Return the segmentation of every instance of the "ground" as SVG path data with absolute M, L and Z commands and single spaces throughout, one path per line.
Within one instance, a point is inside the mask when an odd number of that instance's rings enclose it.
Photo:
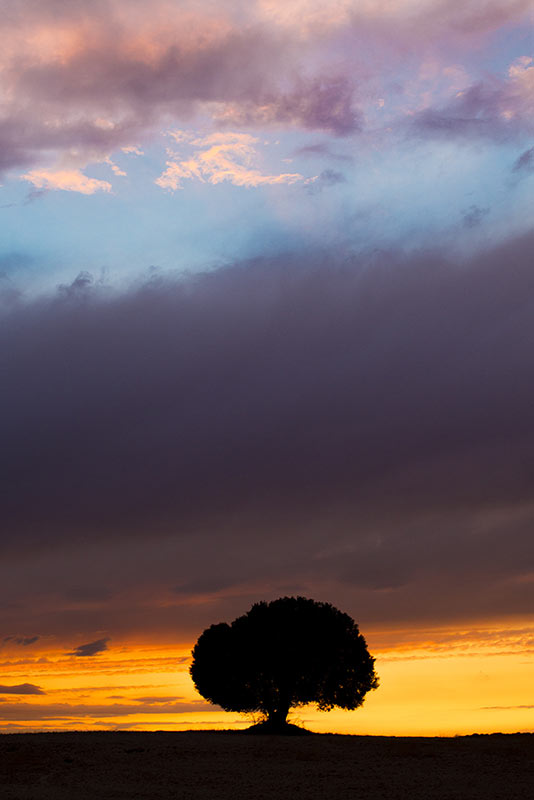
M 445 738 L 418 738 L 327 735 L 301 736 L 262 736 L 231 732 L 134 733 L 130 732 L 8 734 L 0 736 L 0 793 L 3 800 L 129 800 L 140 798 L 147 800 L 238 800 L 242 798 L 257 800 L 316 800 L 483 800 L 526 800 L 534 785 L 534 734 L 498 735 Z

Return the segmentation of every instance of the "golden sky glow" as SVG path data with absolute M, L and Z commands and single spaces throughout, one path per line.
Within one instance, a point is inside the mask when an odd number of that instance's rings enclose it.
M 336 710 L 324 714 L 309 707 L 293 709 L 291 719 L 316 731 L 376 735 L 449 735 L 496 731 L 509 732 L 532 730 L 534 645 L 534 628 L 517 619 L 504 625 L 416 630 L 371 631 L 367 638 L 381 682 L 379 689 L 369 694 L 362 709 L 352 712 Z M 4 732 L 28 730 L 105 729 L 183 730 L 190 728 L 233 728 L 250 724 L 252 718 L 208 706 L 195 692 L 188 674 L 190 648 L 143 644 L 116 646 L 98 655 L 84 658 L 66 655 L 56 649 L 41 649 L 26 659 L 4 646 L 1 659 L 2 683 L 6 686 L 31 684 L 40 688 L 45 694 L 21 696 L 2 694 L 0 706 L 1 728 Z

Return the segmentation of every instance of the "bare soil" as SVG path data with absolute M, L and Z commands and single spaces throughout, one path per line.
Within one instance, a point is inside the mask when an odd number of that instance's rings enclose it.
M 7 800 L 130 800 L 141 797 L 147 800 L 241 800 L 285 800 L 379 800 L 526 800 L 534 795 L 534 734 L 488 735 L 447 738 L 411 738 L 337 735 L 289 736 L 262 736 L 238 732 L 80 732 L 76 733 L 0 734 L 0 799 Z

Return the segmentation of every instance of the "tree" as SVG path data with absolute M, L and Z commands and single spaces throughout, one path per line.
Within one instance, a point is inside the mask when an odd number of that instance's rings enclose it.
M 284 728 L 290 708 L 314 702 L 320 710 L 329 711 L 335 706 L 351 710 L 361 706 L 368 691 L 378 687 L 378 678 L 374 670 L 374 658 L 369 654 L 365 640 L 352 618 L 331 605 L 300 596 L 281 598 L 271 602 L 258 602 L 249 611 L 232 622 L 212 625 L 202 633 L 193 649 L 190 673 L 197 690 L 204 698 L 228 711 L 260 712 L 264 715 L 266 728 L 276 731 Z

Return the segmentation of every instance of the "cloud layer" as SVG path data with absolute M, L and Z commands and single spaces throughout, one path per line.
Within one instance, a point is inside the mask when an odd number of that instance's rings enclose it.
M 474 47 L 481 47 L 500 31 L 519 30 L 532 18 L 529 0 L 504 3 L 465 2 L 461 10 L 442 0 L 358 3 L 332 0 L 319 8 L 308 0 L 289 2 L 259 0 L 246 4 L 158 0 L 150 5 L 122 0 L 95 4 L 44 2 L 5 2 L 1 3 L 0 65 L 3 77 L 0 130 L 0 171 L 10 174 L 24 173 L 36 186 L 86 192 L 109 191 L 105 181 L 89 178 L 79 171 L 91 163 L 105 162 L 112 152 L 152 138 L 165 127 L 180 125 L 198 115 L 220 126 L 256 131 L 272 128 L 323 132 L 337 137 L 356 136 L 364 130 L 403 128 L 406 113 L 415 114 L 414 125 L 419 133 L 431 137 L 446 135 L 503 137 L 518 132 L 533 132 L 533 70 L 528 52 L 512 65 L 508 75 L 470 75 L 463 67 Z M 374 119 L 375 108 L 383 108 L 382 117 Z M 460 95 L 455 80 L 462 74 Z
M 462 263 L 448 262 L 434 252 L 402 257 L 383 253 L 359 260 L 341 252 L 303 253 L 231 266 L 212 273 L 177 280 L 158 275 L 121 296 L 92 285 L 87 275 L 54 296 L 15 305 L 2 317 L 3 409 L 2 422 L 3 538 L 5 573 L 1 586 L 11 604 L 4 613 L 10 630 L 23 629 L 20 585 L 33 585 L 40 599 L 33 620 L 41 634 L 63 625 L 70 630 L 164 629 L 179 623 L 195 626 L 209 611 L 189 605 L 197 598 L 216 598 L 237 611 L 250 597 L 300 591 L 329 598 L 350 609 L 360 604 L 369 620 L 440 619 L 526 613 L 532 602 L 532 390 L 530 357 L 534 341 L 531 256 L 534 240 L 531 234 Z M 106 642 L 102 638 L 82 647 L 93 648 Z

